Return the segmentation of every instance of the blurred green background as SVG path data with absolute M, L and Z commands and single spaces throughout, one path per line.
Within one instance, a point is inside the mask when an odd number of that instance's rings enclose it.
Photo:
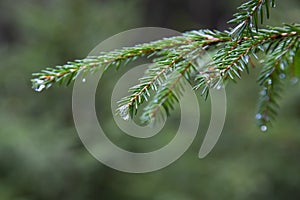
M 202 112 L 199 133 L 193 144 L 181 158 L 171 165 L 161 170 L 145 174 L 128 174 L 116 171 L 105 166 L 93 158 L 83 146 L 78 136 L 73 123 L 71 104 L 72 87 L 56 87 L 42 93 L 35 93 L 31 88 L 31 73 L 78 58 L 84 58 L 98 43 L 115 34 L 133 28 L 148 26 L 157 26 L 183 31 L 194 29 L 209 28 L 224 29 L 240 1 L 200 0 L 78 0 L 0 0 L 0 167 L 0 200 L 45 200 L 62 199 L 66 200 L 101 199 L 127 199 L 176 200 L 217 199 L 300 199 L 300 85 L 289 85 L 283 96 L 279 117 L 267 133 L 262 133 L 256 125 L 254 117 L 259 89 L 255 78 L 260 68 L 253 69 L 250 75 L 243 75 L 243 79 L 236 84 L 231 84 L 227 87 L 228 105 L 228 114 L 224 130 L 218 143 L 209 156 L 201 160 L 197 156 L 209 119 L 209 102 L 200 101 Z M 278 0 L 277 9 L 273 10 L 271 24 L 277 24 L 283 22 L 299 22 L 300 4 L 298 0 Z M 109 117 L 101 121 L 105 128 L 114 134 L 110 136 L 113 140 L 126 148 L 132 147 L 143 150 L 144 142 L 131 141 L 120 134 L 115 125 Z M 147 148 L 161 146 L 170 139 L 170 134 L 165 134 L 146 144 Z M 113 84 L 113 80 L 107 80 L 103 86 L 109 88 Z M 174 131 L 171 124 L 177 121 L 170 119 L 169 133 Z M 100 90 L 98 99 L 100 103 L 104 98 Z

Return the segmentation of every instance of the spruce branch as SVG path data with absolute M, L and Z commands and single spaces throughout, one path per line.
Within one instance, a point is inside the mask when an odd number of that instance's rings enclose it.
M 232 40 L 225 43 L 224 47 L 219 50 L 213 58 L 212 62 L 208 64 L 209 66 L 204 71 L 200 71 L 196 77 L 197 83 L 195 87 L 196 89 L 203 88 L 202 94 L 204 92 L 207 96 L 208 89 L 212 87 L 215 88 L 220 87 L 221 82 L 220 78 L 221 76 L 224 83 L 229 79 L 235 81 L 236 78 L 241 78 L 241 73 L 245 71 L 249 72 L 249 68 L 248 66 L 251 55 L 258 59 L 257 52 L 268 52 L 272 46 L 276 47 L 280 42 L 288 41 L 292 39 L 299 40 L 299 25 L 287 25 L 283 27 L 268 27 L 268 29 L 259 29 L 257 33 L 253 33 L 252 37 L 244 37 L 237 41 L 236 40 Z M 293 44 L 296 46 L 298 44 Z
M 234 13 L 234 18 L 227 23 L 237 24 L 236 25 L 236 27 L 231 30 L 230 35 L 237 39 L 241 37 L 245 34 L 247 35 L 251 35 L 253 31 L 258 31 L 258 29 L 259 23 L 263 24 L 265 16 L 269 19 L 270 13 L 270 6 L 275 8 L 275 0 L 250 0 L 238 7 L 239 12 L 235 14 Z M 258 18 L 260 17 L 260 23 L 258 19 Z
M 275 0 L 250 0 L 238 7 L 239 11 L 229 23 L 234 23 L 235 27 L 225 31 L 207 30 L 190 31 L 175 37 L 165 38 L 152 42 L 101 53 L 97 56 L 92 56 L 52 68 L 47 68 L 38 73 L 33 74 L 32 84 L 35 91 L 41 91 L 50 87 L 54 84 L 70 84 L 81 74 L 93 72 L 102 68 L 106 70 L 113 66 L 117 68 L 142 57 L 147 57 L 153 61 L 138 84 L 129 89 L 130 94 L 119 101 L 117 112 L 123 119 L 133 118 L 142 104 L 147 103 L 142 113 L 141 118 L 143 122 L 149 122 L 159 116 L 163 117 L 168 116 L 183 93 L 183 85 L 187 82 L 193 86 L 195 90 L 201 89 L 201 94 L 207 97 L 211 88 L 219 89 L 227 82 L 242 78 L 242 73 L 250 71 L 249 65 L 253 65 L 252 59 L 256 59 L 262 63 L 262 70 L 257 81 L 262 87 L 258 104 L 258 113 L 256 117 L 262 130 L 266 130 L 271 121 L 276 115 L 278 111 L 278 100 L 284 85 L 284 81 L 299 75 L 300 66 L 295 63 L 296 57 L 299 53 L 300 39 L 300 24 L 286 24 L 280 27 L 273 27 L 267 26 L 259 28 L 265 18 L 269 18 L 270 7 L 275 7 Z
M 171 48 L 175 46 L 185 44 L 190 42 L 194 39 L 187 36 L 180 36 L 176 37 L 165 38 L 165 39 L 139 45 L 132 47 L 126 47 L 109 52 L 103 52 L 98 56 L 90 56 L 84 59 L 79 59 L 71 62 L 67 62 L 67 64 L 62 66 L 57 66 L 53 68 L 47 68 L 38 73 L 33 74 L 34 78 L 32 80 L 33 88 L 37 91 L 41 91 L 49 88 L 56 83 L 69 85 L 73 81 L 77 78 L 79 74 L 87 73 L 91 73 L 96 70 L 99 70 L 99 67 L 105 67 L 106 70 L 112 66 L 120 67 L 123 64 L 125 64 L 135 60 L 140 57 L 143 57 L 149 55 L 153 56 L 160 51 L 166 49 Z
M 291 66 L 294 62 L 296 52 L 299 50 L 300 45 L 299 36 L 297 37 L 292 37 L 282 38 L 280 43 L 274 43 L 278 44 L 275 49 L 272 49 L 270 54 L 266 56 L 265 60 L 262 60 L 263 67 L 258 79 L 259 84 L 263 87 L 260 93 L 260 96 L 258 104 L 258 111 L 256 117 L 258 121 L 259 126 L 263 129 L 269 125 L 272 119 L 274 120 L 278 112 L 279 106 L 278 102 L 280 98 L 283 91 L 284 82 L 288 77 L 291 72 L 289 72 L 293 69 L 286 66 Z
M 174 68 L 177 74 L 180 68 L 181 69 L 185 60 L 189 60 L 190 63 L 195 59 L 199 57 L 199 51 L 202 52 L 204 48 L 221 43 L 230 39 L 229 37 L 225 37 L 221 32 L 215 31 L 203 30 L 198 31 L 194 31 L 184 34 L 185 37 L 193 38 L 189 44 L 184 45 L 165 50 L 159 53 L 160 57 L 154 60 L 154 65 L 150 66 L 148 70 L 145 73 L 144 77 L 141 78 L 139 84 L 129 89 L 130 95 L 121 99 L 118 103 L 119 103 L 119 107 L 116 112 L 124 118 L 127 119 L 129 114 L 132 117 L 142 103 L 150 99 L 150 90 L 157 92 L 157 96 L 161 96 L 158 94 L 164 91 L 163 89 L 158 90 L 159 86 L 165 89 L 164 86 L 168 85 L 171 80 L 169 75 L 173 73 Z M 164 98 L 166 103 L 157 104 L 157 106 L 162 106 L 166 108 L 170 105 L 172 105 L 168 103 L 169 98 Z M 148 113 L 149 118 L 154 117 L 157 112 Z M 185 72 L 187 80 L 190 80 L 191 78 L 190 74 L 186 73 Z M 148 114 L 144 114 L 142 118 L 144 122 L 147 121 L 145 116 Z M 169 97 L 171 101 L 173 97 L 172 95 L 165 95 L 165 97 Z M 128 109 L 129 111 L 125 113 L 124 109 Z M 148 106 L 144 109 L 150 110 Z M 169 108 L 167 112 L 169 115 Z M 156 99 L 156 96 L 153 98 Z M 158 108 L 155 110 L 159 110 Z
M 148 122 L 156 118 L 157 114 L 160 113 L 163 119 L 164 117 L 164 112 L 166 116 L 170 116 L 170 110 L 174 108 L 174 104 L 179 102 L 179 98 L 183 95 L 183 88 L 182 84 L 184 84 L 182 78 L 189 75 L 188 74 L 193 70 L 192 64 L 191 62 L 183 61 L 185 63 L 181 63 L 181 66 L 185 66 L 182 68 L 178 68 L 174 74 L 174 72 L 172 73 L 167 77 L 168 81 L 163 84 L 162 83 L 161 89 L 157 91 L 156 95 L 154 96 L 154 100 L 150 101 L 148 105 L 144 108 L 144 110 L 143 114 L 141 118 L 143 122 Z

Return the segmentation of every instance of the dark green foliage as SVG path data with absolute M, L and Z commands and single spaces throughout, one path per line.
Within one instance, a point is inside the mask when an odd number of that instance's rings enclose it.
M 210 119 L 210 103 L 200 99 L 201 120 L 197 137 L 186 153 L 178 160 L 168 167 L 153 173 L 135 175 L 118 172 L 103 165 L 93 158 L 84 147 L 77 134 L 72 117 L 72 84 L 67 88 L 54 84 L 52 88 L 38 94 L 30 89 L 30 76 L 32 72 L 37 72 L 47 66 L 62 64 L 67 60 L 82 58 L 100 41 L 111 35 L 131 27 L 153 25 L 158 26 L 160 22 L 150 24 L 142 22 L 144 9 L 132 4 L 136 2 L 144 7 L 145 1 L 125 0 L 100 1 L 96 0 L 64 0 L 42 1 L 34 0 L 20 1 L 2 0 L 0 4 L 1 25 L 7 21 L 8 28 L 1 26 L 0 37 L 1 103 L 0 126 L 0 200 L 45 200 L 62 199 L 66 200 L 109 199 L 136 200 L 144 199 L 167 200 L 223 199 L 238 200 L 265 200 L 300 199 L 300 181 L 299 170 L 300 134 L 297 134 L 300 129 L 300 85 L 289 86 L 289 79 L 283 79 L 284 92 L 279 103 L 281 107 L 276 123 L 272 123 L 271 136 L 267 134 L 259 134 L 259 129 L 255 125 L 255 105 L 256 97 L 259 93 L 255 77 L 263 65 L 256 63 L 255 70 L 249 65 L 250 75 L 243 73 L 242 80 L 238 80 L 238 84 L 229 83 L 226 87 L 228 99 L 228 113 L 226 125 L 218 144 L 207 158 L 199 160 L 197 154 Z M 146 139 L 136 139 L 129 136 L 121 130 L 111 118 L 111 111 L 109 97 L 114 86 L 123 71 L 130 70 L 129 65 L 117 72 L 114 67 L 102 76 L 96 95 L 97 114 L 100 124 L 115 144 L 124 149 L 136 152 L 148 152 L 162 147 L 169 143 L 178 127 L 178 109 L 171 114 L 162 131 L 152 138 Z M 165 26 L 181 30 L 208 26 L 209 22 L 217 26 L 216 21 L 226 21 L 219 13 L 219 6 L 228 16 L 238 1 L 198 0 L 188 1 L 164 0 L 160 1 L 146 0 L 153 3 L 153 11 L 158 8 L 157 4 L 170 4 L 166 7 L 152 14 L 156 16 L 163 12 L 177 26 L 165 22 Z M 300 0 L 296 0 L 278 1 L 276 10 L 272 9 L 270 23 L 274 25 L 280 21 L 289 22 L 299 21 Z M 209 4 L 213 6 L 214 14 L 201 18 L 198 25 L 192 13 L 183 9 L 191 2 L 203 2 L 204 6 L 196 6 L 193 12 L 206 13 Z M 6 43 L 2 37 L 10 26 L 14 28 L 12 34 L 17 34 L 17 41 Z M 299 50 L 295 62 L 295 66 L 299 66 Z M 199 59 L 199 64 L 204 64 L 205 55 Z M 144 107 L 140 106 L 138 114 L 142 113 Z M 174 8 L 173 2 L 181 6 Z M 151 97 L 156 94 L 150 91 Z M 206 55 L 214 55 L 215 51 Z
M 251 65 L 253 66 L 253 59 L 260 61 L 263 67 L 258 79 L 259 84 L 263 87 L 259 101 L 257 119 L 259 125 L 263 131 L 278 112 L 278 98 L 282 90 L 283 80 L 294 78 L 299 72 L 299 65 L 295 64 L 295 54 L 299 52 L 300 24 L 291 24 L 280 27 L 273 27 L 267 26 L 263 28 L 259 27 L 270 14 L 270 8 L 275 6 L 274 0 L 250 0 L 239 7 L 239 11 L 229 23 L 236 24 L 233 28 L 224 31 L 208 30 L 190 31 L 177 37 L 167 38 L 153 42 L 102 53 L 98 56 L 90 57 L 53 68 L 49 68 L 39 73 L 34 73 L 33 86 L 38 92 L 48 88 L 54 83 L 69 84 L 81 73 L 90 73 L 102 67 L 106 69 L 113 66 L 117 68 L 141 57 L 153 58 L 153 63 L 140 80 L 139 84 L 129 89 L 130 95 L 119 100 L 118 114 L 125 119 L 133 118 L 142 103 L 148 102 L 142 114 L 142 122 L 148 122 L 156 117 L 158 113 L 168 116 L 183 92 L 181 85 L 185 79 L 207 97 L 210 88 L 220 88 L 229 80 L 235 81 L 241 78 L 243 71 L 249 73 Z M 211 59 L 200 66 L 199 60 L 204 60 L 212 54 Z

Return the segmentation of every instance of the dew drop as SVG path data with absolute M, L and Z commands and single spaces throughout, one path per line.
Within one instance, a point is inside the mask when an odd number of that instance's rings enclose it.
M 280 63 L 280 68 L 281 70 L 285 70 L 285 66 L 287 66 L 283 64 L 285 63 Z
M 86 81 L 85 77 L 84 79 L 83 77 L 82 82 L 85 83 Z
M 224 86 L 223 84 L 218 84 L 216 87 L 217 90 L 219 90 L 225 87 Z
M 41 84 L 45 81 L 38 79 L 34 79 L 34 80 L 37 84 Z
M 36 92 L 40 92 L 47 86 L 43 85 L 39 85 L 38 87 L 34 89 Z
M 266 125 L 263 125 L 260 127 L 261 131 L 266 132 L 268 128 Z
M 265 96 L 264 99 L 265 101 L 269 101 L 270 99 L 270 97 L 269 96 Z
M 129 120 L 129 114 L 128 105 L 124 105 L 122 106 L 118 109 L 120 116 L 123 120 Z
M 258 114 L 256 114 L 255 118 L 258 120 L 262 118 L 262 116 L 259 112 Z
M 299 79 L 295 77 L 291 79 L 291 84 L 295 85 L 296 84 L 298 83 Z
M 283 73 L 282 72 L 279 76 L 280 79 L 285 79 L 286 77 L 287 76 Z
M 262 94 L 263 96 L 267 94 L 267 89 L 265 88 L 260 92 L 261 96 Z
M 272 80 L 270 79 L 268 79 L 268 83 L 267 81 L 268 85 L 270 85 L 272 84 Z
M 250 56 L 246 55 L 245 54 L 244 59 L 246 62 L 247 64 L 249 61 L 249 57 Z

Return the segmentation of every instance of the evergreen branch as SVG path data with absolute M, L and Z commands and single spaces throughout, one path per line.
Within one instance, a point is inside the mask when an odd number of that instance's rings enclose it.
M 177 63 L 183 59 L 183 55 L 179 56 L 175 55 L 169 55 L 172 53 L 168 53 L 165 57 L 172 60 L 169 64 L 165 65 L 163 61 L 157 61 L 157 63 L 150 66 L 148 70 L 146 71 L 145 76 L 139 79 L 140 83 L 137 85 L 130 88 L 129 91 L 131 95 L 124 97 L 118 102 L 119 106 L 117 110 L 117 114 L 118 114 L 124 119 L 128 119 L 127 114 L 130 114 L 131 118 L 133 118 L 133 116 L 136 112 L 140 104 L 146 101 L 150 98 L 150 94 L 149 90 L 157 91 L 159 86 L 165 81 L 168 73 L 174 68 L 176 63 Z M 123 110 L 127 109 L 128 111 Z
M 241 40 L 236 43 L 233 40 L 233 46 L 231 43 L 226 47 L 222 49 L 218 53 L 214 58 L 214 65 L 216 65 L 223 75 L 225 80 L 228 76 L 232 79 L 234 79 L 234 76 L 241 78 L 239 74 L 245 70 L 249 71 L 247 66 L 249 58 L 252 54 L 257 58 L 256 53 L 259 51 L 265 52 L 264 45 L 271 44 L 275 43 L 282 40 L 284 38 L 290 38 L 300 34 L 300 32 L 295 32 L 292 28 L 292 30 L 287 26 L 282 28 L 276 27 L 272 28 L 270 26 L 268 30 L 264 29 L 258 30 L 258 33 L 251 38 L 245 37 Z M 238 44 L 239 48 L 235 48 Z
M 202 30 L 185 33 L 184 35 L 190 38 L 192 37 L 194 41 L 188 44 L 168 49 L 159 53 L 160 57 L 154 60 L 155 64 L 150 67 L 146 72 L 144 76 L 140 80 L 139 84 L 129 89 L 130 95 L 121 99 L 118 106 L 117 113 L 124 119 L 129 119 L 128 114 L 132 117 L 137 110 L 140 104 L 146 101 L 150 98 L 150 90 L 157 92 L 158 88 L 163 83 L 168 79 L 167 75 L 173 71 L 175 67 L 180 67 L 179 63 L 185 59 L 192 60 L 198 57 L 198 50 L 203 51 L 202 48 L 208 48 L 208 46 L 212 46 L 229 40 L 231 38 L 226 36 L 221 32 L 218 31 Z
M 264 66 L 260 75 L 258 79 L 259 84 L 264 87 L 260 93 L 260 96 L 258 104 L 258 114 L 255 116 L 261 129 L 266 130 L 267 126 L 270 124 L 270 120 L 275 118 L 278 112 L 279 107 L 278 102 L 279 99 L 283 90 L 283 81 L 287 78 L 290 73 L 290 67 L 294 62 L 296 52 L 299 50 L 300 45 L 299 37 L 284 38 L 284 40 L 269 54 L 263 62 Z
M 183 93 L 183 89 L 182 85 L 183 83 L 182 78 L 191 74 L 192 63 L 188 61 L 183 60 L 180 66 L 182 67 L 176 69 L 176 72 L 172 72 L 167 78 L 168 81 L 161 85 L 161 87 L 157 92 L 154 97 L 152 101 L 150 101 L 148 105 L 145 107 L 141 118 L 143 122 L 148 122 L 152 120 L 156 117 L 158 113 L 159 113 L 163 114 L 160 116 L 164 117 L 163 112 L 161 111 L 165 111 L 166 116 L 170 116 L 170 110 L 175 108 L 174 107 L 174 103 L 178 103 L 180 97 Z
M 204 71 L 200 71 L 196 77 L 197 82 L 196 89 L 203 88 L 202 94 L 208 94 L 209 88 L 213 87 L 215 88 L 220 87 L 221 79 L 225 81 L 229 78 L 234 81 L 236 77 L 240 79 L 243 71 L 249 72 L 248 64 L 251 56 L 255 56 L 258 60 L 256 53 L 260 51 L 264 52 L 268 52 L 271 47 L 274 47 L 281 42 L 294 38 L 299 38 L 300 33 L 299 29 L 300 25 L 287 25 L 283 27 L 268 27 L 268 29 L 259 29 L 258 32 L 253 35 L 253 37 L 244 37 L 237 41 L 233 40 L 225 43 L 225 46 L 220 50 L 219 50 L 213 58 L 213 62 L 209 64 L 210 67 L 206 67 Z
M 258 31 L 258 26 L 259 24 L 258 19 L 260 15 L 260 23 L 262 24 L 264 20 L 264 18 L 265 14 L 268 19 L 269 17 L 269 7 L 275 7 L 275 0 L 250 0 L 238 7 L 239 12 L 235 14 L 234 13 L 234 18 L 227 23 L 233 23 L 238 25 L 236 27 L 232 29 L 230 33 L 233 37 L 238 38 L 242 37 L 243 33 L 246 32 L 246 34 L 252 34 L 253 30 Z M 265 7 L 265 12 L 264 10 Z
M 251 60 L 253 56 L 264 64 L 258 80 L 263 89 L 260 96 L 257 118 L 262 130 L 266 130 L 270 120 L 276 116 L 278 109 L 277 103 L 283 84 L 283 79 L 288 78 L 288 75 L 300 75 L 300 66 L 295 63 L 296 54 L 299 54 L 300 36 L 300 24 L 285 25 L 281 27 L 274 27 L 258 28 L 259 24 L 263 23 L 265 16 L 269 19 L 269 8 L 275 6 L 275 0 L 250 0 L 239 7 L 239 11 L 229 23 L 236 23 L 235 27 L 224 32 L 207 30 L 191 31 L 176 37 L 166 38 L 152 42 L 101 53 L 99 56 L 91 56 L 84 59 L 69 62 L 65 65 L 47 69 L 33 75 L 32 84 L 36 91 L 41 91 L 50 87 L 56 83 L 68 85 L 77 78 L 80 74 L 93 72 L 100 69 L 106 70 L 113 66 L 117 68 L 141 57 L 154 56 L 153 63 L 148 69 L 137 85 L 129 89 L 130 95 L 121 99 L 118 103 L 117 113 L 125 120 L 133 117 L 142 103 L 149 101 L 142 114 L 142 121 L 148 122 L 156 117 L 158 113 L 169 115 L 170 111 L 179 100 L 183 92 L 184 79 L 193 84 L 195 89 L 202 89 L 201 95 L 208 95 L 210 88 L 219 88 L 223 86 L 223 82 L 230 80 L 235 81 L 245 71 L 249 72 L 249 63 L 254 66 Z M 203 52 L 213 53 L 212 61 L 207 62 Z M 150 96 L 154 92 L 153 98 Z
M 52 68 L 48 68 L 38 73 L 33 74 L 34 78 L 32 80 L 33 88 L 37 91 L 41 91 L 50 87 L 55 83 L 59 83 L 61 84 L 65 83 L 68 85 L 77 78 L 79 74 L 86 73 L 90 73 L 94 71 L 99 69 L 99 67 L 104 67 L 106 69 L 112 66 L 120 67 L 121 64 L 125 64 L 129 62 L 133 61 L 140 57 L 148 55 L 152 56 L 162 50 L 185 44 L 192 42 L 195 37 L 192 35 L 188 38 L 189 34 L 184 36 L 180 36 L 167 38 L 149 43 L 142 44 L 131 47 L 124 48 L 115 50 L 110 52 L 103 52 L 98 56 L 91 56 L 84 59 L 78 60 L 73 61 L 75 62 L 69 62 L 65 65 Z

